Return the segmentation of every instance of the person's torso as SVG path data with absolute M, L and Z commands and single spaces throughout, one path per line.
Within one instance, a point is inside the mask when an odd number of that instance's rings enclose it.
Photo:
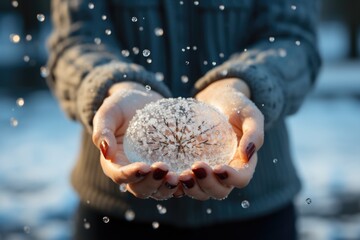
M 147 69 L 158 74 L 160 81 L 164 75 L 163 81 L 169 86 L 175 96 L 187 97 L 195 81 L 208 71 L 225 61 L 235 52 L 243 51 L 247 47 L 254 4 L 252 0 L 202 0 L 198 1 L 162 0 L 110 0 L 110 10 L 114 28 L 112 32 L 117 38 L 123 55 L 131 61 L 142 65 Z M 182 226 L 194 226 L 207 225 L 218 222 L 237 219 L 246 219 L 266 214 L 277 209 L 291 201 L 300 188 L 300 183 L 295 169 L 292 163 L 285 122 L 279 120 L 269 131 L 265 132 L 265 140 L 264 144 L 258 153 L 258 162 L 255 174 L 249 185 L 243 189 L 234 189 L 226 200 L 195 201 L 187 197 L 160 202 L 153 200 L 138 199 L 127 193 L 120 192 L 119 187 L 104 175 L 99 164 L 99 151 L 93 144 L 90 136 L 84 135 L 84 147 L 72 175 L 72 183 L 83 201 L 90 201 L 92 206 L 117 214 L 122 217 L 127 214 L 129 210 L 136 215 L 135 221 L 157 221 Z M 167 209 L 167 214 L 159 214 L 158 205 Z M 243 207 L 244 200 L 248 205 Z
M 188 97 L 195 81 L 208 71 L 228 59 L 232 53 L 243 51 L 249 36 L 249 23 L 252 13 L 252 0 L 218 0 L 200 1 L 148 0 L 110 0 L 109 8 L 114 29 L 113 33 L 118 41 L 123 54 L 133 62 L 143 65 L 147 69 L 157 74 L 158 80 L 162 80 L 168 85 L 175 96 Z

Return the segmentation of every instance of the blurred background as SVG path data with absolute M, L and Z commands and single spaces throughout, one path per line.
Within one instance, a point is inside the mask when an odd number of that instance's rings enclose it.
M 72 217 L 77 198 L 69 183 L 69 175 L 76 156 L 79 143 L 80 126 L 66 118 L 46 86 L 44 78 L 48 73 L 44 65 L 47 57 L 46 40 L 51 27 L 48 0 L 0 0 L 0 172 L 0 240 L 29 239 L 69 239 Z M 297 199 L 297 206 L 301 217 L 298 224 L 302 240 L 322 239 L 331 240 L 360 240 L 360 234 L 360 70 L 360 0 L 323 0 L 318 31 L 319 35 L 319 47 L 324 62 L 316 87 L 307 99 L 299 112 L 288 119 L 295 162 L 303 182 L 303 189 Z M 280 160 L 276 164 L 282 164 Z

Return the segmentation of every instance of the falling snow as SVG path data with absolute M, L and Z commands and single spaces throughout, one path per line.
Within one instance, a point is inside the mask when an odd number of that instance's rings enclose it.
M 95 44 L 100 45 L 101 43 L 101 39 L 99 38 L 94 38 L 94 40 Z
M 133 221 L 135 218 L 135 212 L 133 210 L 129 209 L 125 211 L 125 219 L 128 221 Z
M 45 15 L 43 14 L 37 14 L 37 20 L 40 22 L 44 22 L 45 20 Z
M 105 216 L 103 218 L 103 222 L 106 223 L 108 223 L 110 221 L 109 217 Z
M 153 223 L 152 221 L 152 227 L 155 229 L 159 228 L 160 225 L 159 222 L 154 221 Z
M 250 205 L 249 201 L 245 200 L 244 199 L 241 203 L 241 206 L 245 209 L 250 207 Z
M 137 22 L 138 21 L 137 17 L 132 17 L 131 20 L 133 22 Z
M 18 1 L 14 1 L 16 0 L 12 1 L 12 6 L 15 8 L 17 8 L 19 5 Z
M 105 32 L 106 35 L 111 35 L 112 31 L 110 29 L 106 29 Z
M 95 5 L 91 2 L 89 3 L 88 4 L 88 8 L 92 10 L 93 8 L 94 10 Z
M 150 50 L 146 49 L 144 49 L 142 53 L 144 57 L 146 57 L 150 56 L 151 53 Z
M 162 28 L 155 28 L 154 31 L 155 35 L 159 37 L 162 36 L 163 36 L 164 32 Z
M 25 38 L 27 42 L 28 41 L 31 41 L 32 39 L 32 35 L 28 34 L 27 34 Z
M 24 100 L 23 98 L 18 98 L 16 101 L 17 106 L 21 107 L 24 106 L 25 101 Z
M 128 50 L 124 49 L 125 50 L 121 50 L 121 52 L 122 56 L 127 57 L 131 54 L 130 53 Z
M 15 43 L 19 43 L 21 39 L 19 35 L 17 34 L 10 34 L 10 36 L 9 37 L 11 42 Z

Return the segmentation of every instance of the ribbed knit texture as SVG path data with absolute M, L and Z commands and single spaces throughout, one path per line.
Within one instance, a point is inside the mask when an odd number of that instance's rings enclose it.
M 126 211 L 130 210 L 135 213 L 135 217 L 134 221 L 149 222 L 158 221 L 184 227 L 192 227 L 213 224 L 219 221 L 227 221 L 254 218 L 273 212 L 290 202 L 300 189 L 301 185 L 296 171 L 291 161 L 287 144 L 282 142 L 288 138 L 284 127 L 284 123 L 280 122 L 271 130 L 266 132 L 266 136 L 265 140 L 267 143 L 258 153 L 259 160 L 257 168 L 253 178 L 250 183 L 246 188 L 233 191 L 227 199 L 219 201 L 217 200 L 199 201 L 184 197 L 179 199 L 171 199 L 164 201 L 157 201 L 150 199 L 146 200 L 138 199 L 127 193 L 123 193 L 119 191 L 119 186 L 115 184 L 108 178 L 102 172 L 98 158 L 100 157 L 98 149 L 94 147 L 87 132 L 84 132 L 83 137 L 84 148 L 80 155 L 80 158 L 72 174 L 72 182 L 75 188 L 79 193 L 82 201 L 88 202 L 90 206 L 100 209 L 106 214 L 118 215 L 120 217 L 125 217 Z M 159 204 L 167 209 L 166 214 L 160 214 L 157 205 Z M 241 203 L 246 199 L 250 204 L 250 208 L 242 208 Z M 276 157 L 277 163 L 272 162 Z M 206 211 L 211 210 L 211 215 Z
M 186 1 L 182 4 L 172 0 L 90 0 L 52 0 L 52 15 L 54 30 L 49 40 L 50 57 L 48 63 L 50 74 L 48 81 L 49 86 L 70 118 L 80 122 L 84 127 L 82 147 L 72 175 L 72 182 L 81 200 L 103 211 L 124 216 L 125 210 L 134 210 L 136 221 L 164 221 L 180 226 L 200 226 L 226 220 L 247 219 L 273 212 L 292 200 L 300 189 L 300 181 L 292 162 L 285 121 L 286 116 L 297 112 L 306 96 L 313 86 L 321 63 L 316 45 L 316 1 L 308 0 L 296 1 L 296 11 L 291 7 L 295 1 L 285 0 L 223 0 L 199 1 L 199 5 L 194 5 L 193 1 Z M 249 85 L 252 99 L 265 116 L 265 141 L 258 154 L 258 163 L 254 177 L 246 188 L 234 190 L 227 199 L 221 201 L 211 200 L 203 202 L 185 198 L 161 201 L 137 199 L 128 193 L 121 193 L 118 186 L 105 176 L 99 163 L 99 151 L 91 141 L 92 118 L 104 99 L 110 86 L 119 81 L 133 81 L 147 85 L 164 96 L 193 96 L 213 82 L 229 77 L 239 77 Z M 167 208 L 167 214 L 159 214 L 157 203 Z M 243 200 L 249 201 L 250 207 L 245 209 L 240 205 Z M 155 36 L 155 28 L 163 29 L 163 36 Z M 152 53 L 148 56 L 143 56 L 142 51 L 148 49 Z M 105 29 L 111 29 L 111 35 L 105 34 Z M 224 5 L 224 10 L 219 9 L 219 5 Z M 131 21 L 132 17 L 136 17 L 138 21 Z M 212 213 L 208 214 L 206 209 L 211 209 Z M 89 8 L 90 1 L 95 7 Z M 275 157 L 279 161 L 273 164 Z M 165 79 L 155 78 L 160 75 Z

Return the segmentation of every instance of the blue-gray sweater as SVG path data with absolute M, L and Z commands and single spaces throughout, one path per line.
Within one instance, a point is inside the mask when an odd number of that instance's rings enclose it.
M 317 0 L 202 0 L 198 1 L 152 0 L 52 0 L 52 10 L 53 32 L 49 39 L 49 56 L 48 65 L 50 72 L 48 84 L 69 117 L 80 122 L 84 127 L 81 150 L 72 175 L 72 182 L 81 200 L 108 213 L 124 216 L 126 210 L 135 211 L 135 221 L 153 221 L 166 222 L 181 226 L 199 226 L 225 220 L 236 220 L 252 218 L 273 212 L 293 200 L 302 186 L 292 162 L 290 145 L 284 119 L 297 111 L 313 86 L 321 64 L 316 43 Z M 160 202 L 167 210 L 167 214 L 158 214 L 157 201 L 137 199 L 130 194 L 120 192 L 119 187 L 104 175 L 99 164 L 99 151 L 93 144 L 91 138 L 93 116 L 105 97 L 108 89 L 112 84 L 122 81 L 133 81 L 148 85 L 166 97 L 177 96 L 190 97 L 213 82 L 228 77 L 237 77 L 246 81 L 250 88 L 252 99 L 265 116 L 265 142 L 258 154 L 258 163 L 253 179 L 246 188 L 234 190 L 226 200 L 199 201 L 187 198 L 175 199 Z M 240 205 L 243 200 L 250 201 L 250 207 L 245 209 Z M 150 55 L 145 57 L 142 52 L 150 49 Z M 211 209 L 212 213 L 208 214 L 206 209 Z M 275 165 L 273 159 L 279 160 Z

